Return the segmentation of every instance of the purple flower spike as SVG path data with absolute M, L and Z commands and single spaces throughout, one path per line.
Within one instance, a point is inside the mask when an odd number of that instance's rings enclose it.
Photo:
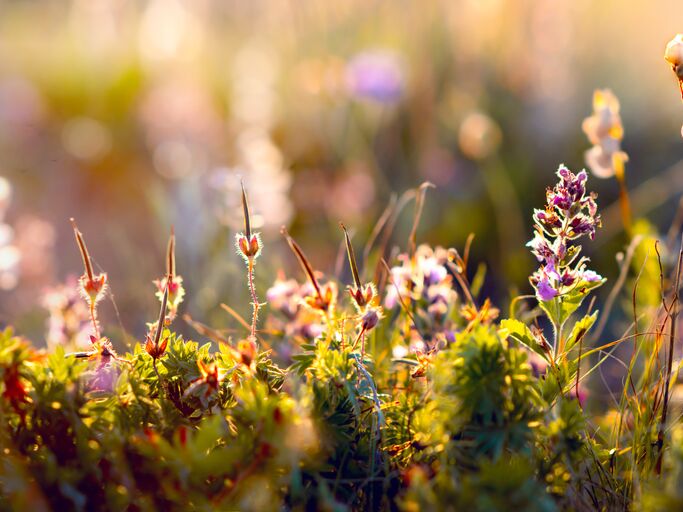
M 572 245 L 573 241 L 586 235 L 593 239 L 596 229 L 601 225 L 594 194 L 586 192 L 587 173 L 583 170 L 575 175 L 566 166 L 561 165 L 557 172 L 559 180 L 555 186 L 547 191 L 547 204 L 543 210 L 535 209 L 533 219 L 537 227 L 534 237 L 527 245 L 540 263 L 540 268 L 532 276 L 530 280 L 536 290 L 538 299 L 544 302 L 569 292 L 579 279 L 589 282 L 599 282 L 603 278 L 591 270 L 584 270 L 585 259 L 576 258 L 582 248 L 578 245 Z

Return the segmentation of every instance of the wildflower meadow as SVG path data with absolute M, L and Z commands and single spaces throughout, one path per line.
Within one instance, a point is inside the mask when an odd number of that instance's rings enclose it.
M 95 26 L 91 54 L 58 76 L 72 76 L 93 66 L 92 82 L 50 77 L 47 68 L 18 67 L 9 79 L 0 66 L 0 511 L 683 511 L 683 386 L 680 298 L 683 279 L 683 34 L 658 33 L 658 50 L 642 58 L 661 71 L 663 86 L 646 100 L 672 114 L 662 129 L 643 114 L 644 129 L 630 115 L 632 93 L 591 84 L 562 136 L 577 149 L 538 157 L 556 125 L 541 114 L 542 94 L 525 104 L 497 91 L 525 78 L 506 69 L 505 78 L 487 85 L 460 71 L 451 79 L 461 88 L 444 92 L 438 78 L 449 66 L 442 46 L 410 58 L 410 45 L 344 51 L 346 22 L 362 22 L 362 6 L 274 8 L 273 20 L 289 19 L 272 48 L 302 54 L 313 42 L 340 37 L 339 53 L 321 51 L 296 65 L 253 41 L 235 55 L 229 101 L 211 103 L 197 76 L 176 72 L 199 59 L 205 66 L 203 79 L 219 90 L 221 67 L 211 50 L 232 37 L 210 26 L 242 29 L 254 6 L 192 7 L 179 1 L 152 0 L 141 12 L 124 1 L 70 8 L 73 37 Z M 488 16 L 512 2 L 462 3 L 463 11 L 424 6 L 404 22 L 416 28 L 416 53 L 441 26 L 444 38 L 462 16 Z M 37 37 L 16 5 L 10 11 L 8 46 L 20 48 Z M 537 139 L 515 150 L 526 108 L 543 121 Z M 139 23 L 139 49 L 132 59 L 113 35 Z M 285 84 L 290 78 L 314 95 L 302 102 Z M 63 174 L 38 175 L 29 170 L 42 164 L 63 167 Z M 672 166 L 653 176 L 641 176 L 646 161 Z M 450 105 L 465 103 L 457 130 L 449 122 Z M 404 19 L 396 7 L 385 7 L 391 20 Z M 219 147 L 230 138 L 235 146 L 223 156 Z M 475 90 L 492 87 L 489 102 Z M 610 49 L 590 48 L 597 60 Z M 466 59 L 486 60 L 489 49 Z M 91 55 L 109 55 L 106 66 Z

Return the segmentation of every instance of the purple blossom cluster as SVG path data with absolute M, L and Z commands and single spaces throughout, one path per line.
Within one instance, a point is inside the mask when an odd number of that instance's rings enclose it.
M 452 285 L 452 277 L 447 270 L 446 263 L 448 259 L 448 251 L 440 247 L 433 249 L 426 245 L 422 245 L 417 248 L 413 260 L 406 254 L 398 255 L 402 265 L 392 267 L 390 280 L 387 285 L 387 291 L 384 304 L 387 309 L 392 309 L 400 305 L 398 300 L 422 301 L 430 315 L 437 319 L 445 317 L 457 299 L 457 294 Z
M 453 314 L 458 306 L 458 294 L 453 286 L 453 277 L 447 268 L 448 251 L 441 247 L 433 248 L 427 245 L 419 245 L 412 258 L 407 254 L 402 254 L 397 257 L 401 264 L 391 268 L 391 274 L 386 284 L 386 293 L 383 306 L 388 310 L 404 307 L 413 311 L 420 326 L 421 333 L 412 328 L 406 338 L 407 346 L 400 345 L 394 348 L 394 356 L 399 357 L 408 353 L 424 353 L 438 343 L 453 343 L 456 327 Z
M 288 338 L 299 336 L 311 341 L 321 335 L 324 329 L 323 319 L 305 305 L 305 298 L 314 296 L 314 290 L 310 283 L 301 284 L 294 279 L 286 279 L 281 275 L 276 280 L 272 287 L 268 289 L 266 295 L 268 303 L 271 309 L 278 312 L 282 315 L 283 319 L 270 319 L 276 323 L 273 327 L 284 332 Z
M 49 311 L 47 341 L 49 348 L 61 345 L 68 349 L 87 349 L 91 347 L 90 336 L 93 332 L 91 321 L 87 306 L 82 300 L 77 288 L 77 280 L 72 277 L 64 284 L 56 286 L 45 291 L 42 299 L 44 307 Z
M 546 193 L 547 202 L 544 210 L 536 209 L 533 216 L 535 227 L 535 237 L 527 244 L 542 266 L 530 277 L 530 281 L 535 290 L 539 301 L 546 302 L 569 292 L 582 283 L 593 283 L 601 281 L 602 277 L 593 271 L 585 268 L 589 258 L 579 257 L 582 246 L 570 244 L 575 240 L 586 235 L 593 239 L 600 222 L 594 193 L 588 193 L 586 189 L 587 174 L 584 169 L 577 174 L 573 173 L 562 164 L 557 172 L 560 181 Z

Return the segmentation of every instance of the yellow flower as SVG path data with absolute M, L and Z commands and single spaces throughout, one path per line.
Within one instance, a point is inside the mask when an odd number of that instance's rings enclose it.
M 585 153 L 586 163 L 596 177 L 603 178 L 608 178 L 616 174 L 623 173 L 623 165 L 628 159 L 627 154 L 621 150 L 621 144 L 624 134 L 623 126 L 619 112 L 620 108 L 619 102 L 615 95 L 608 89 L 594 91 L 593 104 L 593 114 L 582 122 L 582 128 L 589 140 L 594 146 Z

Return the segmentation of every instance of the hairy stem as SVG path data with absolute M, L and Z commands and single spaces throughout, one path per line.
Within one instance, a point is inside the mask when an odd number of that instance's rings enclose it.
M 252 316 L 251 333 L 251 337 L 255 338 L 256 332 L 256 324 L 258 316 L 259 307 L 258 296 L 257 298 L 254 282 L 254 262 L 253 258 L 249 258 L 248 265 L 248 281 L 252 302 L 253 312 Z
M 98 326 L 95 303 L 92 300 L 89 305 L 90 313 L 90 315 L 95 335 L 99 340 L 100 337 L 99 326 Z

